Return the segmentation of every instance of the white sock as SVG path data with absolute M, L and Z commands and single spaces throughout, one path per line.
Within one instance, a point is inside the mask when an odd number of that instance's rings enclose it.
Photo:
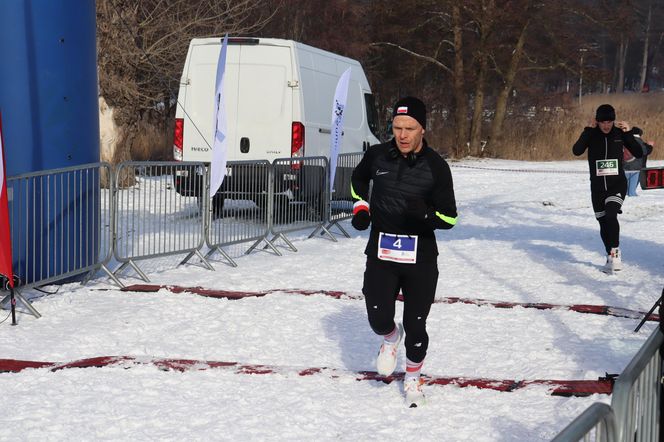
M 405 380 L 412 378 L 419 378 L 421 374 L 421 370 L 423 366 L 423 361 L 416 363 L 407 358 L 406 361 L 406 369 Z

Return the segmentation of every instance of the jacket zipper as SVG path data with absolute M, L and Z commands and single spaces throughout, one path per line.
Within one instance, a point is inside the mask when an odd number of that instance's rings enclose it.
M 608 138 L 609 137 L 605 136 L 605 160 L 609 159 L 608 158 Z M 605 191 L 607 191 L 608 190 L 607 181 L 606 175 L 603 177 L 604 181 Z

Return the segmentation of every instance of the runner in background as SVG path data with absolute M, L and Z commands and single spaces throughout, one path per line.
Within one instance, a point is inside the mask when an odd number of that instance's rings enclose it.
M 622 269 L 621 253 L 619 247 L 619 239 L 620 229 L 618 218 L 627 190 L 627 182 L 623 166 L 623 148 L 627 148 L 634 157 L 639 158 L 644 154 L 629 125 L 626 121 L 616 121 L 615 109 L 610 104 L 603 104 L 597 108 L 595 117 L 591 119 L 589 126 L 585 127 L 578 140 L 573 146 L 573 155 L 580 156 L 587 150 L 590 176 L 591 198 L 595 216 L 600 226 L 600 235 L 607 254 L 607 258 L 603 271 L 611 273 Z

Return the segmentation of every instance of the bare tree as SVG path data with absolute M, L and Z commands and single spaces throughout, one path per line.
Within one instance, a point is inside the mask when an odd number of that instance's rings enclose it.
M 473 56 L 477 67 L 474 91 L 474 99 L 470 139 L 470 153 L 477 156 L 481 155 L 482 129 L 484 117 L 484 107 L 485 91 L 488 74 L 491 38 L 495 28 L 495 9 L 496 5 L 494 0 L 480 0 L 479 4 L 467 7 L 475 24 L 479 41 Z
M 550 106 L 552 100 L 574 105 L 581 92 L 606 92 L 624 87 L 641 87 L 649 81 L 661 85 L 663 32 L 660 25 L 664 11 L 659 0 L 472 0 L 413 0 L 406 3 L 360 0 L 97 0 L 100 94 L 111 107 L 113 118 L 121 127 L 119 159 L 129 159 L 129 149 L 140 144 L 144 126 L 171 125 L 179 81 L 188 43 L 194 37 L 230 35 L 265 36 L 292 39 L 360 60 L 364 66 L 383 116 L 399 95 L 417 95 L 424 99 L 432 110 L 427 138 L 444 151 L 451 151 L 456 155 L 501 155 L 511 148 L 505 121 L 530 125 L 525 108 Z M 155 133 L 173 133 L 158 128 Z
M 639 90 L 643 90 L 646 83 L 647 74 L 648 70 L 648 64 L 650 44 L 650 39 L 652 16 L 652 4 L 648 1 L 645 22 L 644 37 L 643 50 L 641 62 L 641 66 L 639 86 Z
M 275 10 L 268 10 L 260 0 L 144 0 L 140 1 L 124 0 L 97 0 L 97 21 L 99 92 L 109 106 L 114 109 L 114 120 L 121 130 L 114 159 L 115 162 L 127 159 L 140 121 L 152 112 L 161 115 L 161 122 L 166 128 L 175 106 L 180 77 L 189 41 L 194 37 L 218 36 L 227 33 L 234 35 L 246 34 L 262 27 L 270 18 Z
M 463 56 L 463 26 L 461 18 L 461 9 L 458 3 L 455 2 L 452 6 L 452 24 L 454 57 L 453 66 L 454 100 L 455 104 L 456 138 L 455 136 L 456 155 L 460 156 L 461 150 L 467 141 L 467 120 L 468 108 L 465 91 L 464 59 Z

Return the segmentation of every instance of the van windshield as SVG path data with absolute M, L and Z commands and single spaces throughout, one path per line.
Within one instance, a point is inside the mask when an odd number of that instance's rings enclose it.
M 379 134 L 378 120 L 378 116 L 373 95 L 365 92 L 364 96 L 365 100 L 365 104 L 367 116 L 367 122 L 371 132 L 376 138 L 380 139 Z

